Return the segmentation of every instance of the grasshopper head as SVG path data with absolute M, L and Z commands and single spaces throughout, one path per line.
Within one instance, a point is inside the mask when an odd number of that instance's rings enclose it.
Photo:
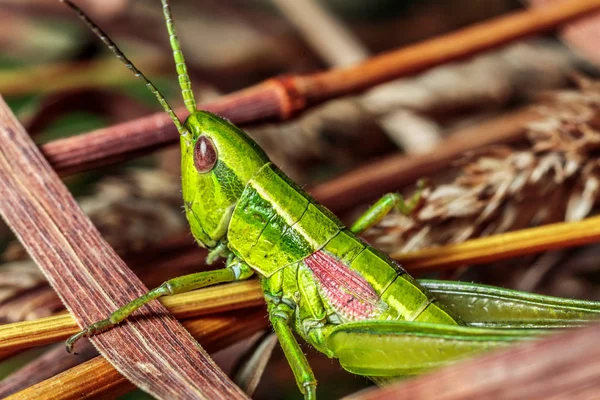
M 63 0 L 91 29 L 125 65 L 148 87 L 171 118 L 181 136 L 182 156 L 182 188 L 186 214 L 193 234 L 200 244 L 206 247 L 213 247 L 226 234 L 228 224 L 234 207 L 248 181 L 269 160 L 260 147 L 242 131 L 227 121 L 208 112 L 198 111 L 186 65 L 175 30 L 168 0 L 161 0 L 183 99 L 190 115 L 183 125 L 162 94 L 135 66 L 106 34 L 80 9 L 68 0 Z
M 182 188 L 185 211 L 194 236 L 204 247 L 212 247 L 225 235 L 232 212 L 246 185 L 256 172 L 269 161 L 262 149 L 244 132 L 226 120 L 206 111 L 196 111 L 189 116 L 184 125 L 190 134 L 181 138 L 182 160 Z

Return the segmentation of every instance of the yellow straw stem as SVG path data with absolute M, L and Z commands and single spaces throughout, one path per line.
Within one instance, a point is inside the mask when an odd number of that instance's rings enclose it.
M 392 253 L 391 257 L 400 262 L 410 271 L 437 270 L 465 265 L 478 264 L 506 259 L 538 252 L 588 244 L 600 241 L 600 217 L 592 217 L 582 221 L 557 223 L 470 240 L 463 243 L 428 249 L 411 253 Z
M 257 306 L 264 304 L 264 298 L 258 282 L 253 280 L 222 285 L 163 298 L 159 300 L 179 319 Z M 13 351 L 56 342 L 64 339 L 78 332 L 80 329 L 71 315 L 65 313 L 32 321 L 27 321 L 3 325 L 0 325 L 0 355 L 15 352 Z

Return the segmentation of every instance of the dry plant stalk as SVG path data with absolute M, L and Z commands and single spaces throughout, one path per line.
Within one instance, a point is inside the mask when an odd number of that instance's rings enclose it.
M 592 217 L 582 221 L 551 224 L 540 227 L 520 230 L 513 232 L 492 235 L 492 236 L 468 240 L 462 243 L 438 247 L 433 247 L 406 253 L 399 251 L 392 252 L 390 256 L 401 263 L 409 271 L 414 273 L 418 272 L 454 268 L 463 265 L 481 264 L 546 251 L 600 242 L 600 217 Z
M 190 318 L 198 316 L 259 306 L 264 304 L 264 299 L 257 280 L 246 281 L 223 285 L 161 298 L 160 302 L 178 319 Z M 65 339 L 78 331 L 78 327 L 72 316 L 68 314 L 63 314 L 30 321 L 20 322 L 10 324 L 0 325 L 0 353 L 9 352 L 52 343 Z
M 64 347 L 63 343 L 55 345 L 48 349 L 42 354 L 22 367 L 18 369 L 0 381 L 0 398 L 4 398 L 61 373 L 93 358 L 98 356 L 98 353 L 90 342 L 85 342 L 80 345 L 77 354 L 69 354 L 64 351 Z
M 476 54 L 527 36 L 542 32 L 596 10 L 600 8 L 600 0 L 571 0 L 511 14 L 415 45 L 374 57 L 361 64 L 343 69 L 336 69 L 312 75 L 275 78 L 204 105 L 204 109 L 220 114 L 238 124 L 249 123 L 271 118 L 287 119 L 310 106 L 326 100 L 368 88 L 380 83 L 419 72 L 435 66 Z M 56 171 L 62 174 L 72 173 L 128 159 L 177 142 L 178 135 L 167 114 L 160 113 L 71 138 L 58 140 L 42 146 L 42 151 Z
M 18 122 L 4 101 L 0 98 L 0 181 L 2 196 L 0 200 L 0 213 L 40 267 L 67 307 L 77 319 L 81 327 L 103 318 L 119 306 L 148 291 L 105 241 L 79 208 L 71 195 Z M 227 378 L 185 330 L 160 303 L 154 302 L 137 315 L 137 321 L 127 323 L 92 340 L 104 356 L 138 386 L 160 398 L 182 398 L 215 397 L 245 398 L 244 394 Z M 139 318 L 142 314 L 153 318 Z
M 11 374 L 0 381 L 0 398 L 4 398 L 20 391 L 67 370 L 93 358 L 98 356 L 98 353 L 90 342 L 86 342 L 83 346 L 80 346 L 77 354 L 65 354 L 63 344 L 55 345 L 18 370 L 12 372 Z
M 468 127 L 457 130 L 441 142 L 437 147 L 426 153 L 405 155 L 401 154 L 391 155 L 314 187 L 310 191 L 312 195 L 332 210 L 338 213 L 346 211 L 375 198 L 386 192 L 395 191 L 403 185 L 410 184 L 423 177 L 438 171 L 451 163 L 467 151 L 494 144 L 515 142 L 521 138 L 525 132 L 525 124 L 540 117 L 538 113 L 530 107 Z
M 525 342 L 515 346 L 454 364 L 433 373 L 404 382 L 396 383 L 384 388 L 368 390 L 346 398 L 350 400 L 372 400 L 405 399 L 434 400 L 503 399 L 559 400 L 557 399 L 584 400 L 597 398 L 600 391 L 600 347 L 596 345 L 600 332 L 600 324 L 593 326 L 555 335 L 540 340 Z
M 8 397 L 6 399 L 23 399 L 50 398 L 59 400 L 114 398 L 135 389 L 134 385 L 128 381 L 107 361 L 102 357 L 97 357 Z M 207 317 L 184 321 L 183 325 L 193 336 L 202 341 L 208 351 L 213 352 L 224 348 L 240 340 L 248 337 L 268 327 L 268 321 L 264 316 L 264 308 L 250 312 L 246 311 L 227 314 L 221 316 Z M 231 398 L 226 395 L 222 397 L 210 397 L 211 398 Z

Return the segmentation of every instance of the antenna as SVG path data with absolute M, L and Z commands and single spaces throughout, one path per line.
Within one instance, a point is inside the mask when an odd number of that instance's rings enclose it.
M 178 74 L 178 78 L 182 92 L 182 96 L 186 107 L 191 114 L 197 111 L 195 98 L 191 88 L 191 83 L 184 57 L 176 32 L 174 22 L 172 18 L 170 6 L 167 0 L 161 0 L 163 6 L 163 10 L 172 50 L 176 66 L 176 70 Z
M 85 24 L 97 35 L 127 68 L 134 73 L 136 77 L 140 79 L 156 97 L 163 108 L 169 115 L 174 123 L 178 131 L 182 137 L 186 137 L 188 132 L 164 97 L 151 81 L 147 79 L 123 53 L 111 39 L 106 34 L 103 30 L 99 27 L 76 5 L 69 0 L 60 0 L 72 9 Z

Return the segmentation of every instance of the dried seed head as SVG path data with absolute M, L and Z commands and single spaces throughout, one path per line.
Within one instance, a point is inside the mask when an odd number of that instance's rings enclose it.
M 494 146 L 470 153 L 457 163 L 462 169 L 453 182 L 430 188 L 423 192 L 421 206 L 408 217 L 394 213 L 387 217 L 367 234 L 368 239 L 384 250 L 392 252 L 417 250 L 422 248 L 460 242 L 476 236 L 488 235 L 556 221 L 582 219 L 590 213 L 600 197 L 600 104 L 600 84 L 587 81 L 579 90 L 561 91 L 550 96 L 549 101 L 539 107 L 544 118 L 529 125 L 527 135 L 531 147 L 526 150 L 517 150 L 507 146 Z

